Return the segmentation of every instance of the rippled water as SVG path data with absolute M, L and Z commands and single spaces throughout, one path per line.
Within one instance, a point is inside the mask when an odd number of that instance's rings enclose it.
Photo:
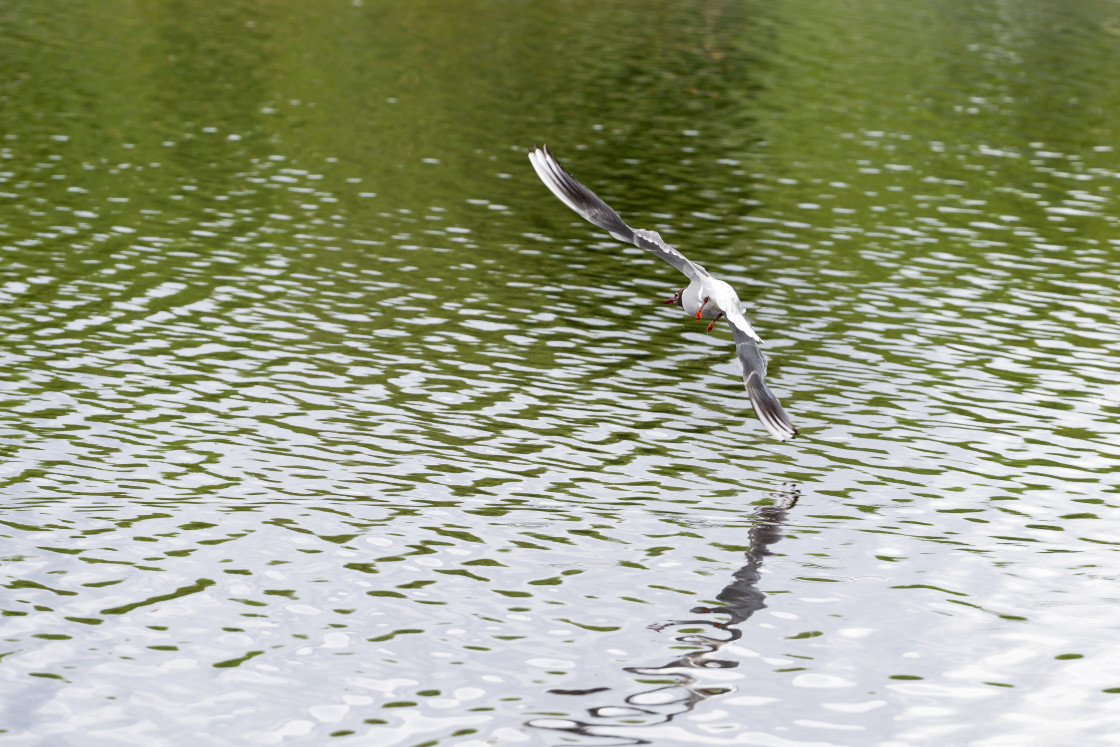
M 694 3 L 641 7 L 618 2 L 337 5 L 17 4 L 0 11 L 7 52 L 0 59 L 0 528 L 4 584 L 0 593 L 0 742 L 16 745 L 226 744 L 501 745 L 1047 745 L 1114 740 L 1120 726 L 1117 563 L 1120 471 L 1119 7 L 1106 3 L 860 3 Z M 770 383 L 803 433 L 791 444 L 772 441 L 751 414 L 726 328 L 712 332 L 659 302 L 683 283 L 672 268 L 581 223 L 537 181 L 524 152 L 541 141 L 636 226 L 652 228 L 737 287 L 770 353 Z

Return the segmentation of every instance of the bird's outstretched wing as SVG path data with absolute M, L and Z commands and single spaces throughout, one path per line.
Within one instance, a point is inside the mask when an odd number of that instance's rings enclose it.
M 775 438 L 784 441 L 796 436 L 798 432 L 777 398 L 768 387 L 765 381 L 766 360 L 757 343 L 745 332 L 732 323 L 731 328 L 743 374 L 745 385 L 753 407 L 760 421 Z
M 689 260 L 677 250 L 665 242 L 656 231 L 630 228 L 620 216 L 601 199 L 567 172 L 544 145 L 529 150 L 529 158 L 537 174 L 556 197 L 586 220 L 607 231 L 615 238 L 635 245 L 660 257 L 692 279 L 708 276 L 708 272 L 701 266 Z
M 739 299 L 732 288 L 724 282 L 714 279 L 708 283 L 711 294 L 710 298 L 723 313 L 731 327 L 745 334 L 761 345 L 762 340 L 751 326 L 742 311 Z

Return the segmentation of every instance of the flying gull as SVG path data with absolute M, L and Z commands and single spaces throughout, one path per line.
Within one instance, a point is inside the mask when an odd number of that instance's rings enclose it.
M 697 319 L 711 319 L 706 329 L 710 332 L 718 318 L 725 318 L 730 326 L 742 368 L 746 389 L 759 420 L 776 439 L 784 441 L 799 433 L 778 400 L 765 383 L 766 360 L 759 347 L 761 339 L 744 316 L 741 303 L 734 289 L 724 281 L 714 278 L 701 266 L 691 261 L 661 238 L 656 231 L 630 228 L 616 212 L 563 168 L 546 147 L 540 146 L 529 151 L 529 158 L 537 174 L 556 197 L 586 220 L 607 231 L 616 239 L 633 244 L 665 260 L 689 278 L 690 283 L 664 302 L 679 305 Z

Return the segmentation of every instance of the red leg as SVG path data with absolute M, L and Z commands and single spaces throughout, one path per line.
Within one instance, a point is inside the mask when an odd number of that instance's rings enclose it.
M 706 332 L 710 332 L 713 328 L 717 320 L 724 316 L 723 312 L 720 312 L 715 319 L 710 322 L 707 328 Z
M 706 296 L 700 307 L 696 313 L 695 318 L 700 321 L 703 311 L 704 307 L 711 298 Z

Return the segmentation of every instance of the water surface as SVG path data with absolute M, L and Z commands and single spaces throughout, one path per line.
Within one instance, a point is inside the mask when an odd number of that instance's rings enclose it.
M 4 581 L 0 597 L 0 728 L 11 745 L 350 744 L 403 745 L 1036 745 L 1105 740 L 1120 728 L 1120 656 L 1115 618 L 1120 454 L 1120 226 L 1117 219 L 1120 9 L 1105 3 L 860 3 L 691 2 L 634 8 L 624 3 L 227 4 L 216 9 L 109 4 L 15 5 L 0 13 L 8 49 L 0 61 L 0 490 Z M 580 222 L 535 179 L 524 149 L 542 141 L 637 227 L 652 228 L 737 287 L 770 354 L 769 380 L 804 435 L 785 445 L 770 439 L 750 412 L 726 328 L 711 332 L 660 302 L 683 282 L 671 267 Z

